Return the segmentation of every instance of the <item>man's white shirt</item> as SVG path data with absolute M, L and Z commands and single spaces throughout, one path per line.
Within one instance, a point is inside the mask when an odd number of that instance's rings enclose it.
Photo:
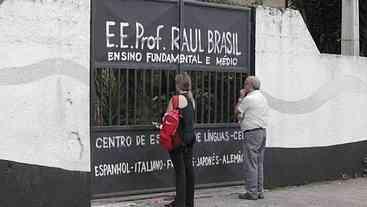
M 238 116 L 238 121 L 239 119 L 240 126 L 243 131 L 249 130 L 257 128 L 266 128 L 267 124 L 268 114 L 269 112 L 267 100 L 259 90 L 251 91 L 248 95 L 240 100 L 239 104 L 236 109 L 240 112 Z

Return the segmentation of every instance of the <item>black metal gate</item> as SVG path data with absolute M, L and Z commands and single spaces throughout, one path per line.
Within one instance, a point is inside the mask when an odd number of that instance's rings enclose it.
M 240 170 L 242 159 L 238 142 L 244 138 L 234 121 L 233 108 L 246 76 L 254 73 L 255 13 L 251 9 L 187 1 L 151 0 L 147 1 L 131 0 L 122 1 L 116 0 L 100 1 L 92 0 L 92 35 L 91 42 L 92 48 L 91 97 L 91 121 L 92 125 L 91 144 L 92 159 L 91 163 L 92 179 L 92 194 L 97 197 L 119 194 L 129 194 L 169 190 L 173 188 L 172 166 L 167 153 L 162 150 L 158 143 L 158 131 L 152 126 L 152 122 L 157 122 L 165 111 L 169 99 L 175 92 L 175 75 L 185 70 L 191 75 L 194 95 L 196 102 L 197 142 L 194 161 L 198 187 L 219 184 L 226 184 L 241 181 L 242 174 Z M 190 55 L 194 47 L 188 45 L 186 51 L 180 47 L 185 44 L 185 37 L 191 37 L 195 31 L 197 41 L 199 34 L 207 42 L 197 46 L 198 54 Z M 160 46 L 148 51 L 149 44 L 153 48 L 153 42 L 175 48 L 173 34 L 179 30 L 178 50 L 173 50 L 169 53 L 162 53 L 157 50 L 165 51 Z M 184 62 L 152 62 L 154 57 L 169 57 L 184 57 Z M 155 41 L 152 36 L 145 38 L 146 42 L 139 42 L 143 37 L 139 36 L 142 31 L 156 31 Z M 217 53 L 216 57 L 209 51 L 219 50 L 219 44 L 224 48 L 224 55 Z M 173 25 L 165 19 L 172 17 L 177 21 Z M 238 20 L 239 23 L 229 27 L 231 20 Z M 216 14 L 220 17 L 211 19 L 210 15 Z M 165 27 L 171 29 L 165 37 Z M 215 63 L 204 62 L 209 57 Z M 217 38 L 221 38 L 222 43 L 216 44 Z M 152 26 L 143 27 L 148 21 Z M 196 62 L 189 61 L 196 55 Z M 234 48 L 235 44 L 241 45 L 241 48 Z M 220 32 L 223 27 L 229 31 Z M 164 42 L 170 36 L 171 42 Z M 209 12 L 206 16 L 200 11 Z M 148 15 L 155 12 L 161 15 Z M 131 28 L 131 35 L 126 31 Z M 206 49 L 199 51 L 201 46 Z M 158 33 L 162 31 L 162 38 Z M 246 28 L 240 29 L 244 24 Z M 218 37 L 218 33 L 223 37 Z

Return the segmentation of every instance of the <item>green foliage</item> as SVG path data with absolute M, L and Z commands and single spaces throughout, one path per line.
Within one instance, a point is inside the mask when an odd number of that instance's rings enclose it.
M 148 125 L 153 121 L 158 121 L 165 110 L 170 97 L 174 94 L 175 88 L 174 82 L 175 72 L 169 71 L 138 70 L 126 69 L 98 69 L 95 76 L 96 94 L 95 117 L 95 126 L 102 126 L 127 125 Z
M 95 126 L 142 125 L 149 125 L 153 122 L 159 121 L 162 115 L 166 110 L 170 97 L 175 94 L 175 79 L 176 71 L 159 70 L 107 69 L 97 69 L 95 77 L 96 93 L 97 98 L 95 108 Z M 191 71 L 189 73 L 192 79 L 192 90 L 196 103 L 197 108 L 196 113 L 197 123 L 226 123 L 234 121 L 233 108 L 238 96 L 240 88 L 243 84 L 246 74 L 242 73 L 226 72 L 217 72 Z
M 323 1 L 315 0 L 289 0 L 288 4 L 290 8 L 297 9 L 300 11 L 309 30 L 320 52 L 325 53 L 340 54 L 341 52 L 341 0 L 321 0 Z

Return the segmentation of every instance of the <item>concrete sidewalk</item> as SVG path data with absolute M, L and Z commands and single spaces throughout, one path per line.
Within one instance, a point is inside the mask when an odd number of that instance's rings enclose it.
M 242 186 L 197 190 L 195 196 L 195 201 L 196 207 L 367 207 L 367 178 L 358 178 L 356 179 L 344 180 L 328 182 L 316 183 L 302 186 L 281 188 L 271 190 L 265 192 L 265 199 L 254 201 L 242 200 L 238 199 L 238 193 L 244 191 Z M 173 196 L 173 193 L 164 193 L 160 194 L 156 194 L 143 197 L 130 197 L 134 200 L 126 201 L 129 198 L 117 198 L 97 200 L 92 201 L 92 207 L 158 207 L 163 206 L 171 200 Z

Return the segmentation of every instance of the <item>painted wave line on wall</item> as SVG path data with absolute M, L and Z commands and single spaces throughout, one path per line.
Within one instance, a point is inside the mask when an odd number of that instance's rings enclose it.
M 0 159 L 35 165 L 60 168 L 64 170 L 90 172 L 89 129 L 89 73 L 88 69 L 70 60 L 58 58 L 56 59 L 49 59 L 22 67 L 16 67 L 0 69 L 0 96 L 3 101 L 0 104 L 4 110 L 0 114 L 0 125 L 4 132 L 3 136 L 0 140 Z
M 264 91 L 263 92 L 268 101 L 270 107 L 275 110 L 281 113 L 290 114 L 301 114 L 310 113 L 314 111 L 319 108 L 330 100 L 344 93 L 348 92 L 366 94 L 367 92 L 367 84 L 359 78 L 351 76 L 344 76 L 340 78 L 332 80 L 323 85 L 310 96 L 306 98 L 300 100 L 294 101 L 289 101 L 280 99 L 275 97 Z
M 0 85 L 15 85 L 28 83 L 32 82 L 54 75 L 64 75 L 75 79 L 87 86 L 89 85 L 89 73 L 88 69 L 81 65 L 73 61 L 60 58 L 56 58 L 52 59 L 47 59 L 37 63 L 21 67 L 7 68 L 0 69 Z

